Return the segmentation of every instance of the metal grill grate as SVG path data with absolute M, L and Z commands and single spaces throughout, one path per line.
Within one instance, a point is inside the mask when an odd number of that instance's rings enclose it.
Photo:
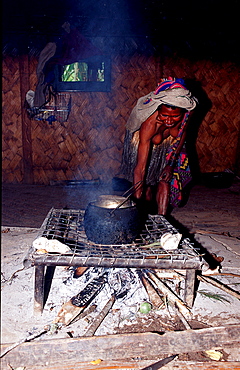
M 65 244 L 71 248 L 71 252 L 65 254 L 51 253 L 47 253 L 40 255 L 31 248 L 29 257 L 35 265 L 41 264 L 50 265 L 84 266 L 127 267 L 139 267 L 170 268 L 201 269 L 202 264 L 204 263 L 198 250 L 188 239 L 182 239 L 177 250 L 164 251 L 160 246 L 160 239 L 162 235 L 168 232 L 174 234 L 179 232 L 162 216 L 158 215 L 149 215 L 139 240 L 131 244 L 111 245 L 105 245 L 95 244 L 87 239 L 83 224 L 84 210 L 74 210 L 56 209 L 52 208 L 40 228 L 39 237 L 45 237 L 48 239 L 55 239 Z

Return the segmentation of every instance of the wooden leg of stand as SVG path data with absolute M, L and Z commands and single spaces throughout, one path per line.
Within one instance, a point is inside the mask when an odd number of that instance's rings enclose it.
M 186 271 L 185 290 L 185 303 L 191 308 L 193 305 L 195 289 L 195 285 L 196 271 L 192 269 L 187 269 Z
M 44 287 L 45 277 L 44 272 L 45 274 L 45 266 L 43 265 L 38 265 L 40 266 L 35 266 L 35 280 L 34 299 L 34 314 L 35 312 L 37 314 L 42 313 L 43 309 L 44 301 Z

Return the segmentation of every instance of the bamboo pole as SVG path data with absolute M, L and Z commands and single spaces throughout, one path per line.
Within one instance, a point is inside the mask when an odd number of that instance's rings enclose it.
M 158 292 L 154 289 L 153 285 L 150 283 L 148 279 L 147 279 L 142 275 L 141 274 L 141 279 L 144 286 L 148 294 L 150 300 L 154 307 L 155 306 L 157 308 L 161 307 L 163 305 L 163 301 L 160 296 Z
M 199 275 L 197 277 L 200 281 L 209 283 L 218 288 L 219 288 L 225 292 L 233 296 L 238 299 L 240 299 L 240 294 L 232 290 L 221 283 L 216 281 L 213 279 L 209 277 L 205 276 L 204 277 Z
M 186 304 L 169 289 L 171 288 L 168 287 L 156 277 L 153 273 L 149 272 L 148 273 L 149 276 L 163 294 L 164 294 L 168 297 L 169 301 L 176 305 L 178 305 L 177 306 L 179 310 L 183 315 L 188 317 L 190 313 L 190 311 Z
M 84 335 L 84 337 L 89 337 L 93 336 L 105 318 L 111 309 L 115 301 L 115 295 L 113 294 L 112 296 L 105 305 L 104 307 L 87 330 Z

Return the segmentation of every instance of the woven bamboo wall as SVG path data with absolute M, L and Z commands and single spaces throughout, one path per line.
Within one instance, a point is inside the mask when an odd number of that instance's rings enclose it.
M 37 184 L 47 184 L 67 180 L 90 180 L 99 178 L 103 181 L 110 181 L 118 172 L 120 166 L 124 134 L 124 125 L 134 105 L 139 97 L 154 89 L 160 76 L 168 76 L 185 77 L 199 81 L 211 102 L 212 106 L 205 116 L 199 128 L 196 146 L 201 172 L 214 171 L 219 171 L 229 168 L 233 170 L 237 159 L 237 149 L 239 133 L 239 114 L 240 108 L 239 89 L 240 85 L 239 68 L 231 63 L 218 64 L 208 61 L 191 62 L 187 60 L 170 58 L 164 60 L 159 66 L 159 61 L 136 54 L 130 60 L 121 56 L 115 57 L 112 63 L 112 87 L 109 93 L 95 92 L 71 93 L 72 99 L 72 108 L 68 121 L 62 125 L 56 121 L 51 125 L 45 121 L 26 120 L 21 109 L 20 78 L 28 79 L 30 89 L 34 90 L 36 83 L 36 70 L 37 60 L 33 58 L 28 58 L 28 68 L 24 70 L 25 76 L 19 73 L 19 60 L 8 57 L 4 59 L 3 66 L 3 182 L 25 182 L 24 172 L 26 168 L 26 156 L 31 155 L 31 169 L 33 182 Z M 27 123 L 27 138 L 30 134 L 29 140 L 23 140 L 23 125 Z M 29 147 L 26 155 L 23 150 L 26 145 Z
M 236 167 L 239 156 L 238 145 L 240 126 L 240 68 L 230 62 L 215 63 L 209 60 L 204 60 L 191 62 L 188 60 L 170 59 L 165 61 L 164 70 L 164 75 L 174 75 L 189 78 L 193 78 L 201 82 L 202 87 L 211 103 L 211 107 L 204 117 L 199 128 L 196 145 L 201 172 L 205 172 L 224 171 L 225 169 L 238 170 Z
M 20 96 L 19 67 L 18 60 L 13 58 L 8 58 L 3 60 L 2 97 L 2 167 L 3 181 L 12 183 L 17 182 L 21 182 L 23 173 L 22 162 L 23 153 L 22 152 L 22 140 L 21 117 Z

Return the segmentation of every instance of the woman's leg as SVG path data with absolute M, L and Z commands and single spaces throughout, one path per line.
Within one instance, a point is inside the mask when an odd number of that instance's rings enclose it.
M 168 206 L 169 204 L 170 186 L 170 185 L 168 182 L 164 181 L 160 181 L 158 184 L 156 198 L 158 209 L 158 214 L 162 215 L 166 215 Z
M 151 186 L 147 186 L 146 190 L 145 195 L 146 200 L 150 202 L 151 200 L 152 202 L 152 191 Z

